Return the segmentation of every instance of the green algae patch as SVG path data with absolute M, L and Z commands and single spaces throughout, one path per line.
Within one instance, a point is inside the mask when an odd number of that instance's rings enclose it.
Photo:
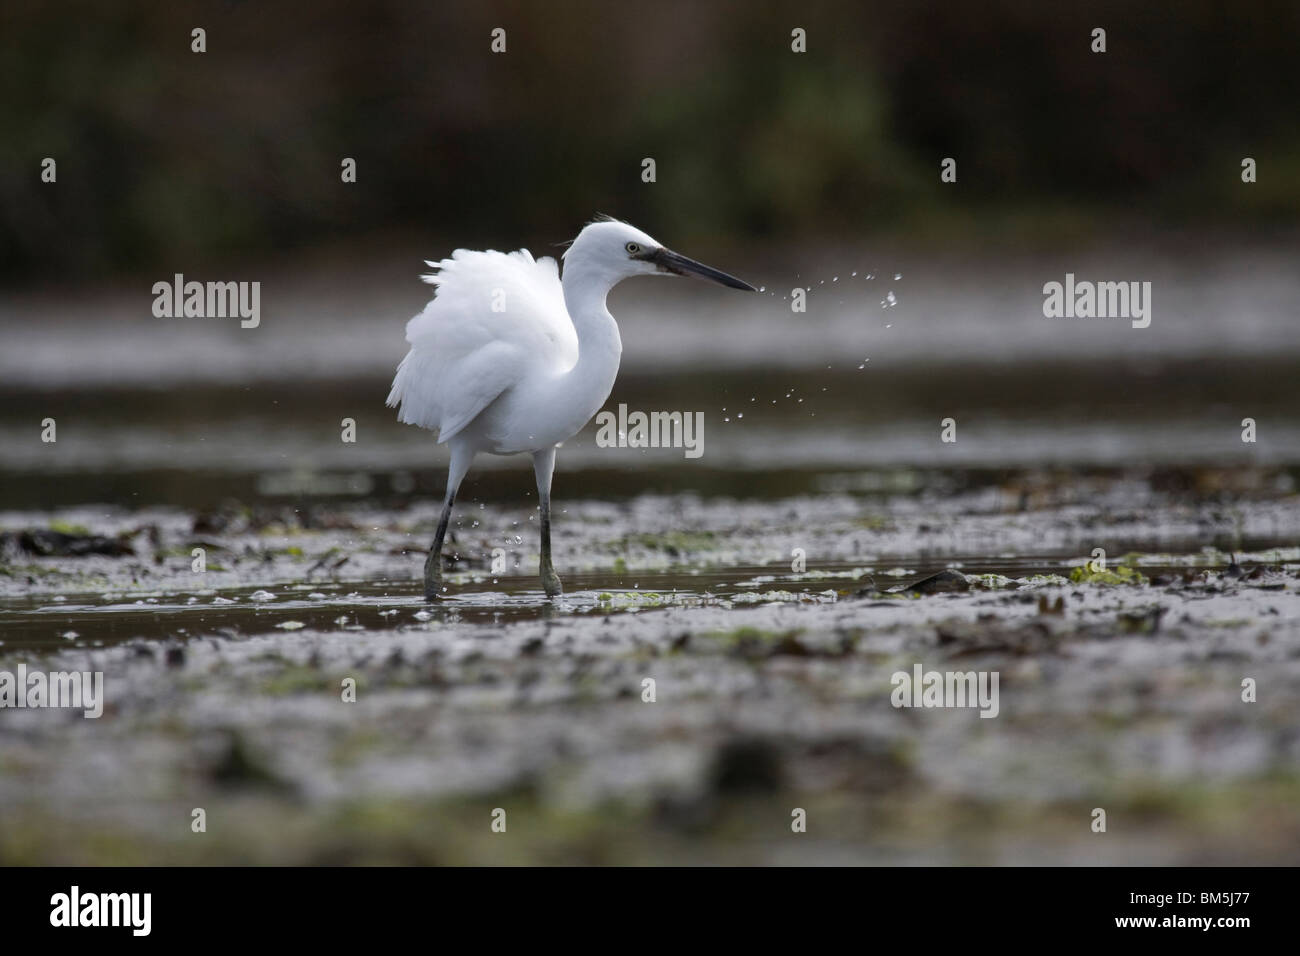
M 78 536 L 89 536 L 91 533 L 90 529 L 84 525 L 63 520 L 56 519 L 49 522 L 49 530 L 62 534 Z
M 1097 570 L 1089 565 L 1073 568 L 1069 580 L 1071 584 L 1095 584 L 1105 586 L 1135 585 L 1139 586 L 1147 583 L 1147 579 L 1133 567 L 1125 566 L 1114 566 L 1105 570 Z
M 264 693 L 271 696 L 286 696 L 307 693 L 315 693 L 333 689 L 339 685 L 332 677 L 313 667 L 291 665 L 278 672 L 263 683 L 261 688 Z
M 628 535 L 624 538 L 628 543 L 642 546 L 648 549 L 675 552 L 707 550 L 717 546 L 720 536 L 714 531 L 687 531 L 673 530 L 661 533 L 636 533 Z
M 712 631 L 700 635 L 701 646 L 712 646 L 728 654 L 746 657 L 765 657 L 781 653 L 792 653 L 800 655 L 806 653 L 798 639 L 805 631 L 801 628 L 776 631 L 750 626 L 744 626 L 728 631 Z

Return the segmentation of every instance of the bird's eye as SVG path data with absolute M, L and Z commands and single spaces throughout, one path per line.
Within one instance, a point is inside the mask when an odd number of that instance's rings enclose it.
M 632 255 L 636 255 L 641 251 L 641 247 L 635 242 L 628 242 L 625 247 L 627 252 Z

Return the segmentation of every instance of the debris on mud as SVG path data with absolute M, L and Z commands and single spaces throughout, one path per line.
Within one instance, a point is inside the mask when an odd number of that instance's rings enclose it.
M 0 533 L 0 554 L 11 551 L 42 557 L 79 557 L 89 555 L 98 555 L 114 557 L 134 555 L 135 551 L 126 538 L 83 533 L 76 533 L 47 529 L 33 529 L 21 531 Z

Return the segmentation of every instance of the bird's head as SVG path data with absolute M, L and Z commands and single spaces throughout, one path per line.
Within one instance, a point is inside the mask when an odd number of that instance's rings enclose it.
M 588 224 L 564 253 L 566 273 L 576 267 L 604 274 L 611 283 L 637 275 L 691 275 L 711 280 L 732 288 L 757 292 L 750 284 L 670 250 L 645 233 L 626 223 L 611 219 L 601 219 Z

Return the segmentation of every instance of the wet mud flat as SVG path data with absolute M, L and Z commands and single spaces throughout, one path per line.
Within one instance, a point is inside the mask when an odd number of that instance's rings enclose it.
M 0 859 L 8 863 L 717 863 L 1293 863 L 1300 836 L 1300 513 L 1289 470 L 1199 470 L 1176 475 L 1011 473 L 979 484 L 852 473 L 809 476 L 803 487 L 760 499 L 685 493 L 568 501 L 556 518 L 555 556 L 567 594 L 548 603 L 536 582 L 536 519 L 526 504 L 468 504 L 460 516 L 444 601 L 427 606 L 417 577 L 437 511 L 429 501 L 302 507 L 229 503 L 212 509 L 79 507 L 0 514 L 0 669 L 103 672 L 103 716 L 87 720 L 75 709 L 0 708 Z M 919 672 L 997 674 L 997 708 L 896 706 L 898 679 Z M 1106 832 L 1093 832 L 1097 808 L 1106 811 Z M 192 830 L 201 807 L 207 831 Z

